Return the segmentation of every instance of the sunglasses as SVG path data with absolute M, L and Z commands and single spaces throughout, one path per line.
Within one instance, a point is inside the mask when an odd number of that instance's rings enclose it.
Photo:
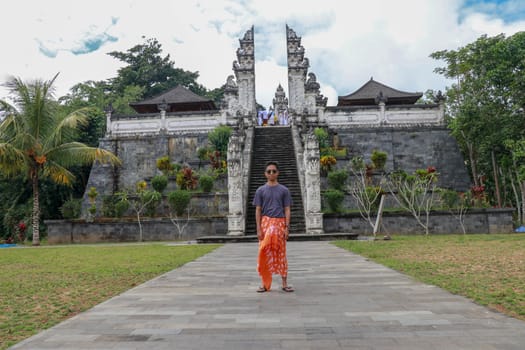
M 270 169 L 272 170 L 267 170 L 266 173 L 269 174 L 274 174 L 278 173 L 278 170 L 276 170 Z

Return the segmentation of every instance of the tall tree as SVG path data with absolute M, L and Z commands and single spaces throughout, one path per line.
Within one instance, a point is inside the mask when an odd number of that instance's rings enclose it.
M 504 169 L 513 163 L 508 161 L 509 151 L 504 144 L 506 140 L 519 140 L 524 137 L 525 127 L 523 111 L 525 104 L 525 62 L 525 33 L 521 32 L 509 37 L 502 34 L 492 37 L 482 36 L 472 43 L 458 49 L 434 52 L 431 57 L 445 62 L 446 66 L 435 69 L 435 72 L 452 79 L 453 83 L 447 89 L 447 109 L 449 125 L 466 155 L 475 187 L 486 185 L 493 191 L 497 205 L 503 205 L 504 199 L 512 196 L 500 195 L 500 186 L 505 179 L 499 177 L 516 173 L 511 169 Z
M 87 118 L 83 110 L 78 110 L 68 114 L 60 113 L 59 105 L 53 97 L 53 84 L 57 76 L 49 81 L 36 80 L 25 84 L 20 78 L 11 78 L 6 85 L 15 103 L 11 104 L 5 100 L 0 100 L 1 109 L 6 112 L 6 116 L 0 125 L 0 170 L 7 176 L 14 176 L 18 174 L 24 174 L 31 181 L 33 197 L 32 220 L 33 245 L 40 245 L 40 232 L 39 227 L 41 210 L 40 206 L 39 179 L 48 178 L 56 183 L 70 185 L 74 179 L 73 174 L 67 168 L 72 166 L 91 163 L 95 160 L 115 164 L 119 163 L 118 158 L 108 151 L 98 148 L 86 146 L 82 143 L 71 141 L 78 131 L 78 127 L 87 123 Z
M 117 77 L 110 80 L 115 92 L 123 94 L 127 86 L 134 85 L 144 89 L 142 98 L 148 98 L 154 96 L 178 85 L 181 85 L 202 96 L 206 95 L 207 89 L 196 81 L 199 76 L 199 72 L 190 72 L 174 66 L 175 63 L 170 59 L 170 55 L 162 56 L 162 46 L 156 39 L 152 38 L 146 40 L 144 44 L 139 44 L 129 49 L 125 52 L 112 51 L 109 55 L 127 64 L 128 65 L 119 69 Z

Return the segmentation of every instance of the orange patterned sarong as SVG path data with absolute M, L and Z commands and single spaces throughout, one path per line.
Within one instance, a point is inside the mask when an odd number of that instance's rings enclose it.
M 272 281 L 272 274 L 278 274 L 285 277 L 287 276 L 288 266 L 286 255 L 286 240 L 285 236 L 286 222 L 286 218 L 273 218 L 265 216 L 262 216 L 261 221 L 261 229 L 264 236 L 263 240 L 259 241 L 259 248 L 257 269 L 262 280 L 263 286 L 268 290 L 270 290 Z

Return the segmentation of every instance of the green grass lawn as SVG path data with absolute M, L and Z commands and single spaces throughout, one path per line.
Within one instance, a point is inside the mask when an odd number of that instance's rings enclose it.
M 393 236 L 392 241 L 339 241 L 334 243 L 338 246 L 344 248 L 411 276 L 421 281 L 438 286 L 455 294 L 466 296 L 476 302 L 525 321 L 525 234 L 500 235 L 441 235 L 419 236 Z
M 164 244 L 144 244 L 142 245 L 112 245 L 66 246 L 31 248 L 12 248 L 0 250 L 0 337 L 0 349 L 4 349 L 42 330 L 50 327 L 111 297 L 127 290 L 152 278 L 195 259 L 215 249 L 219 245 L 168 246 Z

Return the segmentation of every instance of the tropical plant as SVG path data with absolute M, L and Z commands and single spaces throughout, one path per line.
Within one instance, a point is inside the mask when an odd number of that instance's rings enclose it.
M 332 168 L 337 162 L 336 158 L 332 156 L 322 156 L 320 159 L 320 167 L 321 173 L 325 175 L 330 171 L 332 170 Z
M 33 245 L 40 245 L 40 213 L 39 180 L 46 177 L 57 183 L 71 186 L 75 178 L 68 168 L 75 165 L 90 164 L 94 161 L 107 162 L 115 165 L 120 163 L 117 157 L 107 150 L 87 146 L 81 143 L 73 141 L 75 134 L 80 126 L 86 124 L 87 119 L 82 109 L 66 115 L 60 113 L 58 104 L 53 97 L 53 84 L 57 76 L 49 81 L 36 80 L 28 83 L 23 82 L 20 78 L 11 78 L 6 85 L 10 91 L 14 101 L 13 105 L 5 100 L 0 100 L 0 107 L 6 116 L 0 125 L 0 170 L 7 176 L 23 174 L 31 181 L 33 194 L 32 228 L 33 240 Z
M 376 170 L 384 170 L 387 158 L 387 153 L 382 151 L 377 150 L 373 150 L 372 154 L 371 155 L 371 160 Z
M 169 156 L 164 156 L 157 159 L 156 162 L 157 169 L 161 171 L 165 176 L 169 176 L 171 174 L 175 167 L 174 166 L 171 162 Z
M 125 208 L 131 207 L 135 213 L 139 227 L 139 241 L 143 241 L 143 231 L 141 219 L 142 213 L 150 206 L 155 202 L 159 203 L 163 196 L 157 191 L 152 191 L 147 189 L 147 183 L 144 181 L 139 181 L 135 187 L 135 191 L 126 190 L 115 193 L 119 197 L 119 201 L 122 202 L 121 206 Z
M 429 167 L 426 169 L 418 169 L 412 174 L 408 174 L 403 171 L 393 172 L 389 177 L 386 183 L 389 191 L 399 206 L 412 214 L 416 221 L 425 231 L 425 235 L 429 235 L 429 224 L 430 212 L 436 200 L 437 187 L 438 173 L 434 167 Z M 425 219 L 422 218 L 424 213 Z
M 232 132 L 232 128 L 224 125 L 220 125 L 213 129 L 208 135 L 208 139 L 210 143 L 214 148 L 215 150 L 220 152 L 221 156 L 225 156 L 227 151 L 230 136 Z
M 328 146 L 328 142 L 329 136 L 327 131 L 323 128 L 320 128 L 318 127 L 314 129 L 314 134 L 316 137 L 319 143 L 319 148 L 322 149 L 327 148 Z
M 181 238 L 184 234 L 184 232 L 190 220 L 190 209 L 191 193 L 186 190 L 177 190 L 171 192 L 168 194 L 169 214 L 170 220 L 174 225 L 177 229 L 178 233 L 178 237 Z M 186 212 L 186 217 L 182 218 L 183 213 Z
M 183 167 L 177 174 L 176 180 L 177 186 L 178 184 L 179 189 L 186 190 L 193 190 L 197 188 L 198 183 L 198 179 L 196 173 L 189 167 Z
M 151 184 L 155 191 L 162 193 L 167 186 L 168 184 L 168 177 L 165 175 L 156 175 L 158 176 L 154 176 L 151 181 Z
M 327 179 L 329 186 L 335 189 L 342 191 L 345 189 L 345 184 L 348 178 L 348 172 L 343 169 L 339 169 L 341 170 L 336 170 L 329 173 L 328 174 Z
M 64 203 L 60 209 L 63 218 L 66 219 L 74 219 L 80 217 L 81 211 L 81 199 L 72 198 L 64 202 Z
M 199 182 L 200 186 L 203 192 L 210 192 L 212 189 L 214 184 L 215 178 L 209 175 L 202 175 L 201 177 L 200 175 Z
M 332 212 L 338 212 L 342 209 L 341 208 L 344 198 L 344 193 L 341 191 L 334 189 L 327 189 L 323 194 L 325 201 Z

